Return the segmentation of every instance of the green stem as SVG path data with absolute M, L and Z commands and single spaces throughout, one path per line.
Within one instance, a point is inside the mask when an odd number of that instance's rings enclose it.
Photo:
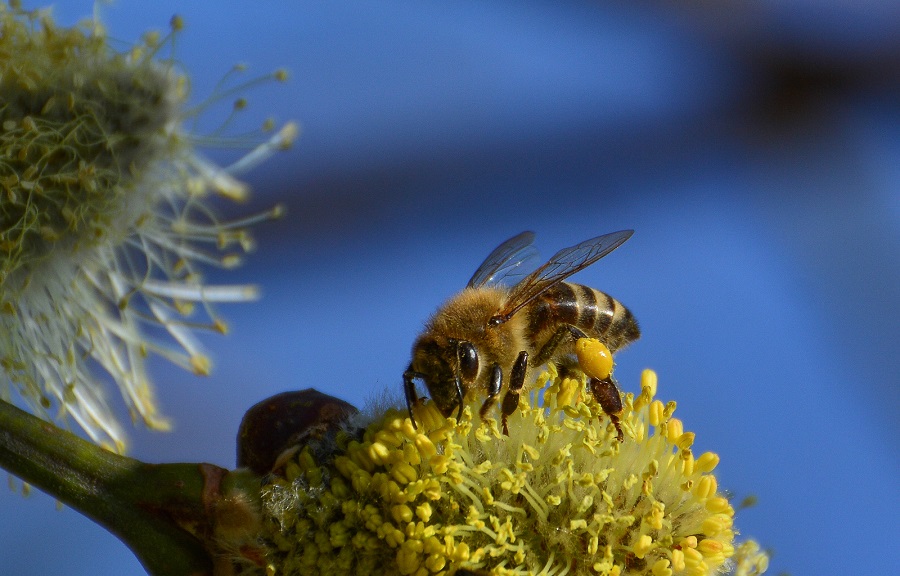
M 0 466 L 15 475 L 89 517 L 118 537 L 132 550 L 150 575 L 213 575 L 213 560 L 205 543 L 211 542 L 215 508 L 224 479 L 258 489 L 258 479 L 232 476 L 224 469 L 208 464 L 148 464 L 110 452 L 0 400 Z

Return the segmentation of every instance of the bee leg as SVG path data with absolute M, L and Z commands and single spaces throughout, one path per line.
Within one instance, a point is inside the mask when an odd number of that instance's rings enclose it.
M 487 397 L 479 411 L 479 415 L 482 420 L 486 417 L 487 413 L 494 404 L 500 392 L 502 385 L 502 369 L 499 364 L 495 363 L 492 367 L 491 378 L 489 385 L 488 393 Z
M 525 351 L 521 351 L 516 360 L 511 371 L 508 390 L 503 399 L 501 407 L 501 417 L 503 434 L 509 436 L 507 420 L 509 415 L 515 412 L 518 406 L 519 400 L 519 394 L 524 386 L 528 359 L 528 353 Z
M 461 378 L 458 373 L 455 379 L 455 383 L 458 399 L 458 403 L 457 422 L 461 421 L 463 412 L 464 402 L 464 397 L 461 382 Z
M 617 439 L 620 443 L 624 441 L 624 435 L 619 420 L 618 414 L 622 411 L 623 407 L 620 392 L 614 380 L 609 376 L 603 379 L 590 378 L 589 384 L 592 394 L 605 413 L 611 420 L 617 432 Z
M 576 340 L 580 338 L 586 338 L 587 336 L 582 330 L 571 324 L 564 324 L 558 328 L 556 332 L 552 335 L 537 354 L 532 360 L 532 366 L 540 366 L 550 361 L 557 349 L 565 338 L 570 335 Z
M 548 340 L 532 360 L 532 366 L 540 366 L 548 362 L 551 358 L 564 337 L 568 334 L 567 324 L 559 328 Z
M 413 413 L 413 406 L 419 402 L 415 387 L 414 378 L 421 376 L 410 369 L 406 370 L 403 375 L 405 396 L 410 418 L 415 430 L 417 427 L 416 421 Z
M 619 389 L 610 374 L 601 379 L 590 377 L 589 384 L 592 394 L 605 413 L 609 416 L 617 431 L 617 438 L 619 442 L 624 441 L 624 435 L 618 417 L 623 408 Z M 565 336 L 570 335 L 576 340 L 588 337 L 582 330 L 572 324 L 565 324 L 556 331 L 542 348 L 534 360 L 533 365 L 538 366 L 550 360 Z M 585 372 L 584 367 L 579 365 L 580 372 Z M 512 389 L 512 380 L 509 388 Z
M 573 325 L 569 324 L 565 326 L 573 336 L 577 340 L 583 338 L 587 338 L 587 335 L 580 329 Z

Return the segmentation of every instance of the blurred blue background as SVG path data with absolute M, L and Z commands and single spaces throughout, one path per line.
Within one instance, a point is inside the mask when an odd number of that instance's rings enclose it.
M 178 56 L 191 75 L 198 102 L 237 61 L 249 63 L 252 75 L 283 66 L 291 70 L 291 82 L 255 89 L 241 123 L 256 124 L 269 115 L 302 123 L 298 146 L 246 176 L 256 192 L 251 208 L 286 203 L 289 216 L 258 229 L 259 248 L 243 268 L 214 280 L 259 283 L 265 296 L 259 303 L 221 309 L 233 328 L 231 335 L 204 339 L 217 364 L 212 376 L 202 380 L 157 363 L 158 396 L 177 427 L 170 435 L 133 430 L 132 455 L 147 461 L 206 461 L 233 467 L 235 434 L 244 409 L 274 393 L 312 386 L 358 405 L 383 388 L 398 392 L 412 341 L 430 311 L 464 284 L 489 250 L 518 231 L 535 229 L 542 256 L 604 232 L 633 227 L 635 236 L 615 253 L 573 278 L 620 298 L 640 320 L 644 338 L 618 357 L 617 377 L 624 389 L 636 392 L 643 367 L 659 371 L 661 397 L 679 401 L 678 413 L 698 437 L 696 449 L 720 453 L 719 483 L 738 498 L 757 495 L 758 506 L 738 512 L 738 528 L 773 551 L 770 574 L 899 573 L 895 528 L 900 507 L 898 437 L 900 317 L 900 7 L 892 1 L 719 3 L 617 2 L 186 2 L 122 0 L 102 10 L 111 35 L 132 42 L 150 26 L 165 30 L 171 14 L 183 14 L 187 26 L 178 41 Z M 0 565 L 5 575 L 143 574 L 140 565 L 120 542 L 69 508 L 58 512 L 42 493 L 24 499 L 10 492 L 0 498 Z M 85 0 L 56 6 L 57 19 L 69 24 L 91 13 L 92 2 Z M 235 158 L 229 152 L 209 152 L 216 159 Z

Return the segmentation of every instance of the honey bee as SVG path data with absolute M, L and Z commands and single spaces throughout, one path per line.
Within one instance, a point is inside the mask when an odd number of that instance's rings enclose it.
M 615 299 L 593 288 L 563 281 L 569 276 L 587 267 L 616 249 L 634 233 L 630 229 L 596 237 L 560 251 L 544 264 L 510 288 L 498 282 L 515 271 L 533 251 L 533 232 L 523 232 L 499 245 L 477 269 L 465 288 L 436 311 L 414 343 L 411 362 L 403 377 L 406 402 L 414 426 L 413 406 L 420 401 L 416 391 L 416 380 L 423 381 L 433 402 L 446 417 L 458 408 L 457 418 L 461 417 L 465 398 L 475 394 L 485 395 L 479 414 L 484 419 L 505 389 L 501 405 L 502 431 L 508 436 L 507 418 L 517 409 L 519 397 L 532 370 L 549 362 L 557 364 L 562 371 L 577 370 L 587 373 L 592 394 L 616 427 L 619 441 L 624 439 L 617 415 L 622 409 L 621 396 L 615 382 L 609 374 L 595 376 L 577 360 L 575 345 L 580 339 L 595 338 L 613 353 L 639 338 L 640 332 L 632 313 Z

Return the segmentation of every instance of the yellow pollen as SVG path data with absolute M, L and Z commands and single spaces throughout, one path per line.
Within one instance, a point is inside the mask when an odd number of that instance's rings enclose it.
M 655 427 L 659 427 L 665 420 L 663 403 L 659 400 L 655 400 L 650 404 L 649 417 L 648 422 Z
M 652 546 L 652 538 L 648 535 L 643 535 L 638 538 L 638 542 L 634 545 L 633 552 L 638 559 L 643 559 L 645 555 L 649 552 Z
M 717 482 L 715 476 L 711 475 L 705 475 L 700 480 L 694 490 L 695 495 L 699 498 L 705 500 L 715 495 L 717 488 Z
M 669 441 L 677 444 L 677 442 L 684 432 L 681 420 L 676 418 L 670 418 L 666 423 L 666 436 Z
M 673 571 L 677 573 L 685 570 L 686 566 L 685 560 L 684 553 L 682 549 L 676 549 L 672 551 L 671 559 Z
M 694 442 L 695 438 L 695 434 L 692 432 L 686 432 L 677 437 L 675 441 L 676 446 L 682 450 L 686 450 L 692 446 Z
M 705 452 L 696 461 L 696 469 L 701 472 L 708 473 L 713 471 L 719 462 L 719 457 L 717 454 L 710 452 Z
M 654 563 L 651 570 L 653 576 L 672 576 L 673 572 L 670 566 L 670 560 L 663 558 L 661 558 Z
M 641 374 L 641 384 L 642 394 L 645 389 L 649 397 L 652 397 L 656 395 L 658 383 L 658 378 L 656 372 L 649 369 L 644 369 Z
M 708 498 L 706 504 L 706 508 L 709 512 L 716 513 L 729 513 L 733 514 L 733 510 L 727 498 L 717 496 Z
M 557 396 L 557 405 L 564 407 L 574 407 L 576 404 L 581 393 L 581 383 L 573 378 L 563 378 L 558 385 L 559 392 Z
M 613 363 L 612 355 L 609 350 L 603 343 L 596 339 L 592 338 L 580 338 L 576 341 L 575 350 L 580 368 L 590 377 L 602 380 L 608 377 L 612 371 Z

